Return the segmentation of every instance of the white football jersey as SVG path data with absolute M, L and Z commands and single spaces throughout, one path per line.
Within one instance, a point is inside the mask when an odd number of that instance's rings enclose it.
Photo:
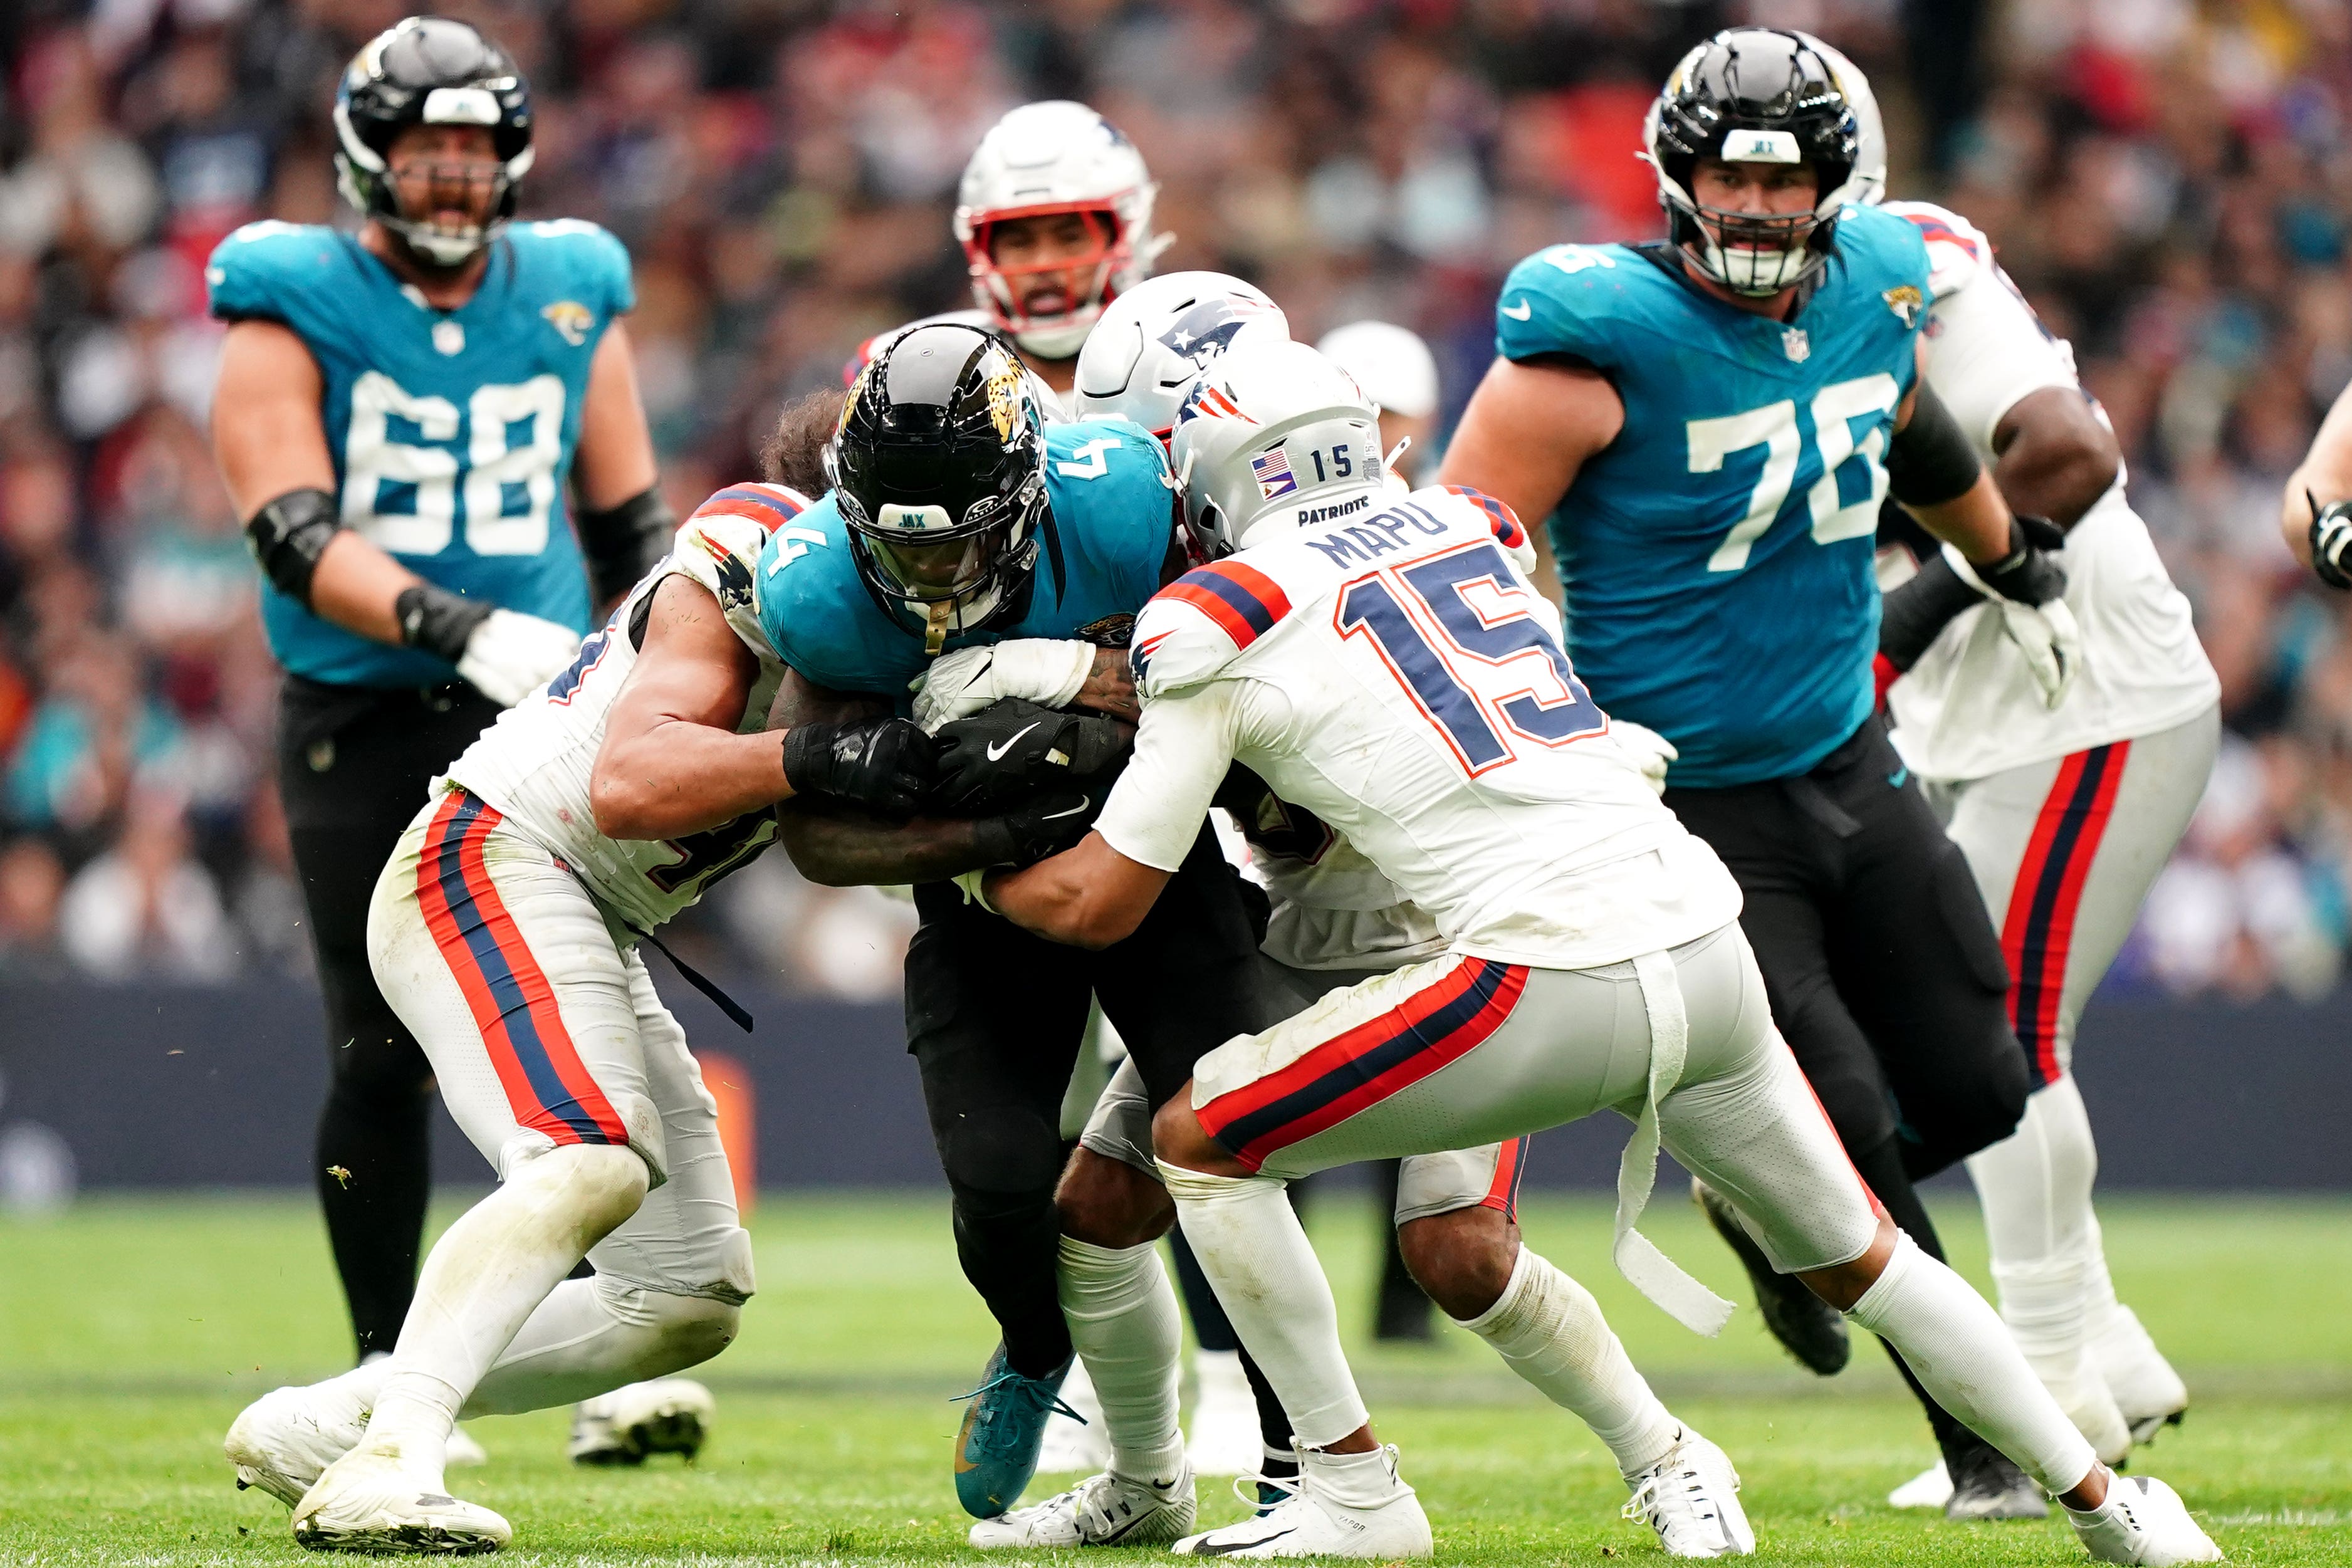
M 2120 472 L 2114 487 L 2074 526 L 2061 558 L 2070 579 L 2065 599 L 2082 631 L 2082 668 L 2060 708 L 2047 708 L 2024 660 L 1990 608 L 1972 608 L 1955 619 L 1888 695 L 1898 748 L 1909 766 L 1925 778 L 1951 781 L 1973 779 L 2173 727 L 2217 703 L 2220 685 L 2195 634 L 2189 604 L 2171 583 L 2143 521 L 2131 510 Z M 2080 391 L 2070 345 L 2049 333 L 1996 262 L 1987 237 L 1947 208 L 1906 201 L 1885 205 L 1922 230 L 1931 259 L 1928 381 L 1991 467 L 1993 430 L 2020 399 L 2046 387 Z
M 1343 837 L 1373 871 L 1432 919 L 1455 952 L 1563 969 L 1602 965 L 1691 941 L 1738 918 L 1741 895 L 1721 861 L 1664 809 L 1561 652 L 1559 614 L 1530 584 L 1504 546 L 1525 531 L 1501 503 L 1471 491 L 1434 487 L 1402 496 L 1373 490 L 1370 507 L 1197 569 L 1161 591 L 1138 617 L 1132 653 L 1144 710 L 1135 753 L 1097 826 L 1115 849 L 1139 862 L 1171 870 L 1181 862 L 1232 759 Z
M 572 667 L 499 717 L 448 770 L 446 777 L 486 801 L 564 862 L 599 899 L 640 930 L 652 930 L 697 900 L 716 879 L 755 858 L 776 837 L 773 811 L 753 812 L 706 831 L 671 841 L 615 840 L 595 826 L 589 789 L 609 710 L 634 668 L 652 595 L 669 575 L 689 576 L 717 598 L 729 626 L 759 660 L 759 675 L 733 727 L 739 734 L 762 731 L 785 671 L 761 628 L 754 599 L 754 572 L 767 535 L 808 508 L 808 499 L 783 486 L 746 483 L 717 491 L 679 528 L 671 553 L 630 592 L 604 627 L 585 640 Z

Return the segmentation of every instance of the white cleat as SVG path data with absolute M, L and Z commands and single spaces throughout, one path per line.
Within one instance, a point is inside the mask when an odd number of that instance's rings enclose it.
M 2084 1512 L 2069 1508 L 2064 1510 L 2079 1539 L 2095 1560 L 2145 1568 L 2169 1568 L 2176 1564 L 2222 1561 L 2222 1552 L 2194 1521 L 2181 1499 L 2165 1483 L 2154 1477 L 2111 1477 L 2106 1498 L 2097 1509 Z
M 1889 1506 L 1900 1510 L 1918 1509 L 1942 1510 L 1948 1502 L 1954 1491 L 1954 1487 L 1943 1460 L 1939 1458 L 1934 1465 L 1890 1492 L 1886 1500 Z
M 2124 1415 L 2087 1349 L 2066 1359 L 2029 1353 L 2026 1358 L 2041 1382 L 2091 1447 L 2101 1462 L 2115 1466 L 2127 1457 L 2134 1439 Z
M 1755 1549 L 1755 1536 L 1737 1496 L 1741 1483 L 1727 1456 L 1715 1444 L 1685 1427 L 1681 1438 L 1663 1459 L 1627 1479 L 1633 1494 L 1621 1511 L 1627 1520 L 1646 1521 L 1656 1533 L 1666 1556 L 1697 1558 L 1750 1554 Z
M 1186 1454 L 1196 1475 L 1239 1476 L 1255 1473 L 1265 1458 L 1255 1398 L 1241 1365 L 1239 1352 L 1202 1352 L 1195 1355 L 1196 1394 Z
M 688 1378 L 666 1377 L 628 1384 L 575 1405 L 568 1453 L 576 1465 L 637 1466 L 656 1453 L 677 1453 L 691 1462 L 707 1441 L 716 1403 L 704 1384 Z
M 1429 1558 L 1434 1551 L 1430 1523 L 1412 1489 L 1399 1479 L 1393 1445 L 1368 1454 L 1333 1455 L 1301 1449 L 1302 1471 L 1295 1482 L 1276 1482 L 1289 1494 L 1255 1517 L 1176 1542 L 1172 1550 L 1180 1553 L 1258 1559 L 1327 1556 L 1385 1560 Z
M 369 1412 L 356 1396 L 339 1392 L 331 1382 L 316 1385 L 279 1387 L 248 1405 L 234 1422 L 224 1441 L 224 1452 L 235 1469 L 238 1489 L 258 1487 L 291 1508 L 298 1504 L 327 1468 L 358 1445 L 364 1436 Z
M 2179 1425 L 2189 1405 L 2189 1390 L 2128 1307 L 2117 1303 L 2107 1310 L 2090 1328 L 2089 1358 L 2112 1394 L 2135 1444 L 2149 1443 L 2165 1424 Z
M 329 1468 L 296 1507 L 291 1529 L 298 1543 L 307 1548 L 374 1554 L 469 1554 L 495 1551 L 511 1540 L 511 1527 L 496 1512 L 446 1495 L 436 1468 L 403 1461 L 397 1450 L 356 1448 Z
M 1165 1544 L 1183 1537 L 1195 1522 L 1196 1504 L 1192 1474 L 1188 1466 L 1166 1482 L 1140 1482 L 1110 1473 L 1098 1474 L 1043 1502 L 974 1523 L 969 1533 L 970 1545 L 982 1550 Z
M 1107 1470 L 1112 1459 L 1099 1402 L 1081 1359 L 1076 1359 L 1059 1391 L 1062 1402 L 1077 1414 L 1077 1419 L 1055 1410 L 1046 1417 L 1036 1468 L 1042 1474 L 1091 1474 Z
M 445 1463 L 447 1468 L 478 1468 L 488 1464 L 488 1457 L 482 1446 L 461 1427 L 453 1426 L 446 1445 Z

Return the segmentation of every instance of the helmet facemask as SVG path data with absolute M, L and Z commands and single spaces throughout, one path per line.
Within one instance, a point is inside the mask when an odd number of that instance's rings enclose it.
M 460 266 L 488 245 L 515 214 L 519 185 L 534 161 L 529 87 L 503 51 L 463 22 L 413 16 L 370 41 L 344 71 L 333 112 L 339 189 L 355 209 L 398 237 L 420 265 L 441 269 Z M 490 159 L 400 149 L 401 142 L 419 127 L 478 127 L 488 133 Z M 464 191 L 463 216 L 445 223 L 438 216 L 452 187 Z M 403 184 L 417 187 L 414 202 L 403 198 Z
M 1046 360 L 1074 358 L 1116 292 L 1115 279 L 1133 266 L 1134 258 L 1118 213 L 1106 204 L 1072 204 L 989 214 L 974 222 L 963 246 L 976 292 L 1002 327 L 1026 351 Z M 1003 226 L 1018 221 L 1073 215 L 1086 224 L 1092 238 L 1091 249 L 1076 256 L 1008 265 L 995 258 Z M 1066 273 L 1080 276 L 1060 310 L 1032 313 L 1027 305 L 1027 282 L 1041 276 Z

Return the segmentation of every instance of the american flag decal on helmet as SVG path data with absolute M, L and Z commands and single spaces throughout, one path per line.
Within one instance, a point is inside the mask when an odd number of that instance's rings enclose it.
M 1278 447 L 1252 458 L 1251 467 L 1260 487 L 1263 498 L 1270 500 L 1296 489 L 1297 484 L 1283 449 Z

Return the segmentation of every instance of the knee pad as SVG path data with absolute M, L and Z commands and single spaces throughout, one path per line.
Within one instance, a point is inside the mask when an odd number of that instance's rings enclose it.
M 942 1167 L 961 1208 L 978 1215 L 1011 1203 L 1024 1207 L 1041 1193 L 1048 1205 L 1064 1162 L 1064 1146 L 1056 1127 L 1033 1110 L 994 1107 L 960 1116 L 940 1140 Z

